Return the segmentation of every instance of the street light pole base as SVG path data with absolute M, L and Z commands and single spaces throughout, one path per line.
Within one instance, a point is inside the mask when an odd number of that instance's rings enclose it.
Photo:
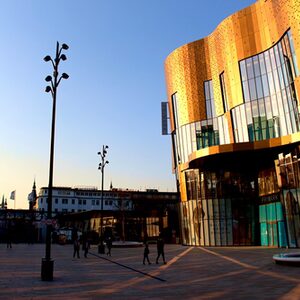
M 41 275 L 41 279 L 44 281 L 52 281 L 53 279 L 53 278 L 54 260 L 47 260 L 46 258 L 42 258 Z
M 99 244 L 98 247 L 98 253 L 101 254 L 105 254 L 105 245 L 103 244 Z

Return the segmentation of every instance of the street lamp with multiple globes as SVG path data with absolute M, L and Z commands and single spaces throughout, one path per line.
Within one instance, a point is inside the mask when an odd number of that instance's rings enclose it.
M 52 115 L 51 138 L 50 153 L 49 182 L 48 189 L 47 217 L 46 245 L 46 249 L 45 258 L 42 259 L 41 275 L 41 279 L 45 281 L 53 281 L 53 270 L 54 262 L 51 258 L 51 241 L 52 221 L 51 223 L 52 215 L 52 200 L 53 178 L 53 170 L 54 148 L 55 126 L 56 102 L 57 88 L 61 81 L 61 79 L 68 79 L 69 75 L 63 72 L 59 77 L 58 67 L 61 60 L 64 61 L 67 59 L 66 55 L 61 53 L 63 49 L 64 50 L 68 50 L 68 45 L 63 43 L 60 47 L 59 42 L 57 42 L 56 47 L 56 54 L 54 60 L 48 55 L 44 57 L 44 62 L 51 62 L 53 67 L 53 77 L 49 75 L 44 79 L 49 84 L 44 91 L 48 93 L 51 92 L 52 98 L 53 100 Z
M 104 239 L 103 226 L 103 201 L 104 177 L 104 166 L 110 162 L 105 159 L 107 153 L 107 149 L 110 148 L 106 145 L 103 145 L 102 152 L 98 152 L 98 156 L 99 154 L 101 158 L 101 162 L 99 164 L 98 168 L 101 172 L 102 174 L 101 193 L 101 210 L 100 229 L 100 241 L 98 247 L 98 253 L 103 254 L 105 253 Z

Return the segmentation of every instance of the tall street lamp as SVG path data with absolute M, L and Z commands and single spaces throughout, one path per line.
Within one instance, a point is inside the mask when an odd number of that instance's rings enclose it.
M 105 159 L 107 153 L 107 149 L 110 148 L 106 145 L 103 145 L 102 152 L 98 152 L 98 156 L 99 154 L 101 158 L 101 162 L 99 164 L 98 169 L 101 171 L 102 175 L 101 194 L 101 210 L 100 229 L 100 242 L 98 246 L 98 253 L 103 254 L 105 253 L 104 239 L 103 232 L 103 201 L 104 177 L 104 166 L 110 162 Z
M 45 258 L 42 258 L 41 279 L 45 281 L 53 281 L 53 270 L 54 262 L 51 258 L 51 241 L 52 221 L 51 223 L 52 215 L 52 200 L 53 178 L 53 170 L 54 148 L 55 126 L 56 104 L 57 87 L 59 86 L 61 79 L 68 79 L 69 75 L 63 72 L 59 77 L 58 67 L 61 60 L 64 61 L 67 59 L 66 55 L 61 53 L 63 49 L 64 50 L 68 50 L 68 45 L 66 44 L 59 45 L 59 42 L 57 42 L 56 47 L 56 54 L 54 60 L 48 55 L 44 57 L 44 62 L 52 62 L 53 72 L 53 77 L 49 75 L 44 79 L 49 84 L 44 91 L 48 93 L 51 92 L 52 98 L 53 100 L 52 115 L 51 138 L 50 153 L 49 182 L 48 189 L 47 217 L 46 245 L 46 249 Z

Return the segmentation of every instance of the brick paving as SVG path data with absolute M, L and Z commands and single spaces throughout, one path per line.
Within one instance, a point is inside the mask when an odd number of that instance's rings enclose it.
M 272 255 L 281 252 L 296 252 L 300 250 L 254 247 L 229 247 L 207 248 L 188 247 L 177 245 L 165 245 L 167 264 L 155 264 L 156 247 L 150 244 L 150 255 L 151 265 L 142 265 L 143 248 L 113 248 L 111 257 L 97 254 L 97 246 L 93 246 L 86 260 L 81 252 L 81 259 L 72 259 L 73 250 L 72 245 L 52 245 L 51 254 L 54 261 L 54 280 L 50 282 L 41 281 L 41 260 L 45 253 L 45 245 L 37 244 L 32 245 L 22 244 L 13 244 L 13 249 L 7 249 L 5 244 L 0 244 L 0 299 L 147 299 L 300 299 L 300 268 L 273 264 Z

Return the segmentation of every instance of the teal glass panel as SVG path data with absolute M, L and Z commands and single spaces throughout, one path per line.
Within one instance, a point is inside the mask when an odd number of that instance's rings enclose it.
M 267 224 L 264 222 L 260 224 L 261 241 L 261 246 L 268 246 L 268 237 Z
M 259 208 L 259 221 L 260 223 L 265 222 L 267 221 L 266 214 L 266 205 L 260 205 Z
M 286 234 L 285 225 L 283 221 L 279 221 L 281 222 L 278 222 L 278 233 L 279 247 L 287 247 L 287 238 Z
M 267 125 L 267 120 L 265 116 L 262 116 L 261 118 L 261 122 L 262 138 L 263 140 L 269 138 L 269 135 Z
M 254 133 L 253 124 L 248 124 L 248 129 L 249 141 L 252 142 L 254 141 Z
M 273 243 L 273 244 L 269 246 L 278 246 L 278 234 L 277 227 L 277 223 L 270 224 L 272 225 Z
M 277 221 L 276 208 L 276 203 L 272 203 L 270 206 L 271 214 L 271 221 Z M 277 233 L 277 230 L 276 231 Z
M 275 202 L 276 208 L 277 221 L 283 221 L 284 219 L 282 205 L 280 202 L 277 202 L 276 204 Z
M 266 215 L 266 222 L 269 221 L 270 221 L 270 210 L 269 205 L 265 205 Z
M 275 136 L 275 132 L 273 119 L 269 119 L 268 121 L 267 119 L 268 129 L 268 134 L 269 136 L 267 137 L 271 138 L 274 138 Z
M 276 221 L 276 208 L 275 203 L 271 203 L 271 204 L 266 205 L 267 214 L 267 218 L 268 222 L 272 221 Z
M 268 246 L 272 246 L 273 244 L 273 228 L 272 224 L 268 223 L 267 224 L 267 232 L 268 242 Z

